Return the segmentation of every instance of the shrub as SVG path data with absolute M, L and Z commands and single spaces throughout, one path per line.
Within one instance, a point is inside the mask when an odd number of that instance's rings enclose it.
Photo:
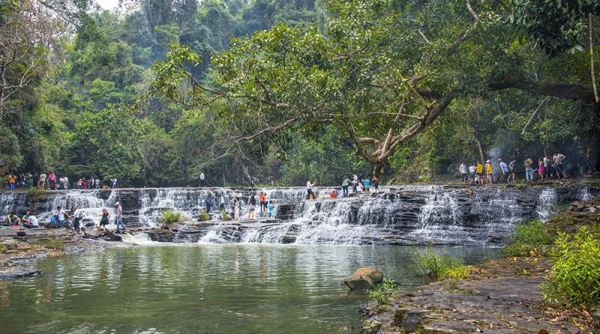
M 40 189 L 36 187 L 31 186 L 33 187 L 29 187 L 27 191 L 28 197 L 35 197 L 40 196 L 40 195 L 45 193 L 45 191 Z
M 223 221 L 231 221 L 232 219 L 231 215 L 226 212 L 225 210 L 221 210 L 221 216 Z
M 161 221 L 166 224 L 171 224 L 176 223 L 182 221 L 183 216 L 180 212 L 173 210 L 166 210 L 161 213 Z
M 513 236 L 504 250 L 504 254 L 507 256 L 528 256 L 541 255 L 543 254 L 544 246 L 551 245 L 553 240 L 549 233 L 547 232 L 543 223 L 537 220 L 534 220 L 517 226 Z
M 391 297 L 397 286 L 397 284 L 394 280 L 384 279 L 383 283 L 380 284 L 376 287 L 368 291 L 368 295 L 370 299 L 375 299 L 378 305 L 386 305 L 390 302 Z
M 210 220 L 210 216 L 206 210 L 204 210 L 200 213 L 199 217 L 199 221 L 204 222 L 204 221 L 208 221 Z
M 0 254 L 5 254 L 3 253 L 7 252 L 8 248 L 4 243 L 0 243 Z
M 591 307 L 600 305 L 600 235 L 598 231 L 592 232 L 586 227 L 582 227 L 575 235 L 560 233 L 550 254 L 554 261 L 551 273 L 542 287 L 544 296 L 548 301 L 567 304 L 571 306 L 587 305 Z
M 447 278 L 451 278 L 449 275 L 460 277 L 462 272 L 463 276 L 467 266 L 463 265 L 455 259 L 451 257 L 438 255 L 434 252 L 432 248 L 430 248 L 418 258 L 418 265 L 423 275 L 427 277 L 431 281 L 439 281 Z M 470 273 L 470 267 L 467 272 Z

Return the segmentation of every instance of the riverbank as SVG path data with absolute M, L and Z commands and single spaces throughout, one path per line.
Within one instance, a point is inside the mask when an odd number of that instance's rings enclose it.
M 544 300 L 540 286 L 546 279 L 552 268 L 551 259 L 545 256 L 546 252 L 533 252 L 525 257 L 510 257 L 487 261 L 473 269 L 467 279 L 436 282 L 417 288 L 397 293 L 388 305 L 368 304 L 362 310 L 366 319 L 363 324 L 363 333 L 457 333 L 472 332 L 505 333 L 511 332 L 526 333 L 591 333 L 600 330 L 600 310 L 570 309 L 549 303 Z M 573 233 L 583 226 L 597 228 L 600 223 L 600 198 L 589 202 L 575 201 L 565 210 L 551 219 L 544 227 L 553 234 L 560 232 Z
M 100 239 L 94 240 L 95 239 L 84 238 L 71 230 L 63 229 L 34 229 L 20 230 L 8 228 L 2 228 L 0 231 L 0 281 L 17 279 L 27 277 L 37 276 L 40 272 L 35 269 L 35 261 L 42 258 L 51 257 L 59 257 L 68 254 L 95 252 L 102 252 L 107 248 L 119 245 L 115 243 L 110 243 Z

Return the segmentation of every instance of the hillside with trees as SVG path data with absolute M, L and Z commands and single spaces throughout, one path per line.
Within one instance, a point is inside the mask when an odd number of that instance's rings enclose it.
M 568 156 L 565 163 L 571 175 L 595 172 L 600 168 L 600 107 L 597 83 L 600 24 L 600 4 L 594 1 L 509 0 L 505 1 L 327 0 L 127 0 L 110 12 L 87 0 L 2 0 L 0 4 L 0 156 L 10 171 L 39 173 L 51 170 L 74 178 L 83 175 L 120 179 L 125 186 L 196 186 L 200 173 L 205 173 L 210 185 L 284 184 L 299 185 L 310 179 L 320 184 L 339 184 L 349 173 L 382 175 L 384 182 L 429 181 L 453 176 L 460 162 L 498 158 L 522 160 L 560 152 Z

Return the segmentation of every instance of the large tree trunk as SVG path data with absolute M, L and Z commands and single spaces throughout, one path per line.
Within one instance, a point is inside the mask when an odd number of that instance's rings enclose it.
M 382 175 L 384 170 L 384 162 L 377 162 L 379 163 L 375 163 L 374 166 L 373 174 L 379 179 Z

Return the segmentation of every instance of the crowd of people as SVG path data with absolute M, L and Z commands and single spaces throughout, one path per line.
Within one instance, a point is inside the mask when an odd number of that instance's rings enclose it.
M 68 210 L 58 206 L 51 214 L 43 227 L 52 228 L 64 228 L 71 229 L 78 233 L 83 231 L 82 223 L 85 216 L 84 212 L 74 207 Z M 20 229 L 25 228 L 29 229 L 42 227 L 36 215 L 32 215 L 30 210 L 25 210 L 21 216 L 12 211 L 8 214 L 5 221 L 5 225 L 11 228 Z M 114 210 L 115 214 L 114 221 L 117 233 L 125 233 L 125 225 L 123 219 L 123 209 L 120 203 L 116 202 L 114 205 Z M 106 226 L 110 224 L 110 213 L 107 208 L 103 208 L 99 214 L 101 218 L 97 227 L 97 231 L 106 230 Z
M 496 161 L 488 160 L 483 163 L 479 160 L 469 165 L 463 162 L 459 165 L 458 171 L 461 176 L 461 181 L 473 185 L 488 185 L 498 183 L 509 183 L 517 181 L 516 175 L 518 170 L 517 161 L 513 158 L 508 164 L 499 157 Z M 557 151 L 552 157 L 545 156 L 538 159 L 537 166 L 530 157 L 526 157 L 523 164 L 526 182 L 532 182 L 535 180 L 544 180 L 552 178 L 559 179 L 566 178 L 567 174 L 562 164 L 567 157 Z
M 34 176 L 32 173 L 8 174 L 3 180 L 2 185 L 11 191 L 13 191 L 19 188 L 24 189 L 28 189 L 35 186 L 40 190 L 65 190 L 74 188 L 75 189 L 102 189 L 117 188 L 117 179 L 113 178 L 108 180 L 103 180 L 98 177 L 91 176 L 88 178 L 84 176 L 80 178 L 74 183 L 71 182 L 67 176 L 59 176 L 51 171 L 48 173 L 43 173 Z

